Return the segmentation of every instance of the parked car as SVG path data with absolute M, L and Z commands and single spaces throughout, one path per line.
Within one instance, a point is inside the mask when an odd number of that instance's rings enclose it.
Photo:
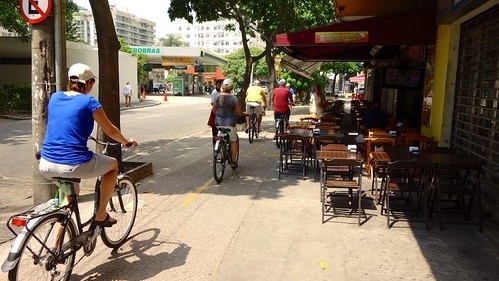
M 156 93 L 163 93 L 164 91 L 164 85 L 161 83 L 154 83 L 153 86 L 153 92 Z

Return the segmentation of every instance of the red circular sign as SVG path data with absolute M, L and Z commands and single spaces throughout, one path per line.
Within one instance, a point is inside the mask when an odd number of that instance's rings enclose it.
M 47 18 L 51 11 L 52 5 L 52 0 L 20 0 L 20 11 L 21 15 L 28 23 L 32 24 L 36 24 L 41 22 Z

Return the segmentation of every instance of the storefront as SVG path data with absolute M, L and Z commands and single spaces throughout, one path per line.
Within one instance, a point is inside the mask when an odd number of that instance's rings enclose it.
M 499 1 L 443 1 L 447 6 L 439 6 L 439 31 L 435 63 L 436 61 L 435 89 L 430 97 L 432 110 L 429 127 L 423 129 L 433 133 L 441 130 L 441 144 L 450 146 L 453 150 L 465 152 L 473 158 L 482 161 L 482 180 L 484 204 L 494 217 L 499 218 L 499 74 Z

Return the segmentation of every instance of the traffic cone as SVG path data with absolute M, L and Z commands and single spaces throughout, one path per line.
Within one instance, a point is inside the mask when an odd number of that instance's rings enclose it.
M 164 101 L 167 101 L 167 95 L 165 91 L 164 97 Z

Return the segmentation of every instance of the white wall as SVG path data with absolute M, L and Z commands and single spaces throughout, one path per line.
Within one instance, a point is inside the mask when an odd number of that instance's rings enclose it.
M 128 53 L 119 52 L 119 82 L 120 88 L 117 92 L 120 96 L 120 103 L 124 103 L 124 97 L 122 94 L 122 90 L 128 80 L 132 88 L 132 102 L 138 102 L 137 89 L 137 58 Z M 95 47 L 79 43 L 71 42 L 67 42 L 67 65 L 68 69 L 73 63 L 83 63 L 89 65 L 95 76 L 99 77 L 98 49 Z M 90 94 L 97 97 L 98 93 L 98 86 L 100 82 L 98 78 Z
M 124 103 L 124 98 L 122 94 L 122 90 L 128 80 L 132 88 L 132 102 L 137 102 L 138 98 L 137 93 L 138 89 L 137 76 L 137 59 L 129 53 L 119 52 L 119 88 L 116 93 L 120 95 L 120 103 Z M 67 68 L 76 63 L 83 63 L 89 65 L 96 76 L 99 77 L 99 72 L 98 49 L 94 46 L 90 46 L 85 44 L 72 42 L 67 41 Z M 4 65 L 0 64 L 0 84 L 31 84 L 31 65 L 11 65 L 13 64 Z M 0 37 L 0 58 L 22 58 L 31 59 L 31 42 L 26 42 L 22 41 L 18 38 L 6 38 Z M 96 84 L 90 94 L 97 97 L 98 93 L 98 88 L 99 80 L 98 78 Z

